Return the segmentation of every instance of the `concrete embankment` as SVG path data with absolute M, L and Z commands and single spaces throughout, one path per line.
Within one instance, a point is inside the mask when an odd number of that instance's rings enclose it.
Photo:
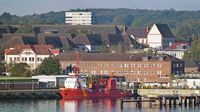
M 175 95 L 188 96 L 196 94 L 194 95 L 200 95 L 200 90 L 190 89 L 138 89 L 138 94 L 142 96 L 150 96 L 148 97 L 154 96 L 152 97 L 156 96 L 154 97 L 161 95 Z
M 59 93 L 59 89 L 35 89 L 33 90 L 0 90 L 0 99 L 60 99 L 61 97 Z

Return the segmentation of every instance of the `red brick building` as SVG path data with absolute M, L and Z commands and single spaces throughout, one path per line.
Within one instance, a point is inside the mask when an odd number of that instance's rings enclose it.
M 145 82 L 156 83 L 154 82 L 161 83 L 168 83 L 171 79 L 171 75 L 174 74 L 180 74 L 184 73 L 184 62 L 181 60 L 168 55 L 153 56 L 149 56 L 142 54 L 123 54 L 103 53 L 79 53 L 80 60 L 79 62 L 80 72 L 81 74 L 94 75 L 108 75 L 112 73 L 116 76 L 124 76 L 131 82 L 139 82 L 143 83 Z M 65 69 L 67 65 L 74 65 L 77 63 L 76 58 L 76 53 L 64 53 L 54 57 L 59 60 L 62 68 Z

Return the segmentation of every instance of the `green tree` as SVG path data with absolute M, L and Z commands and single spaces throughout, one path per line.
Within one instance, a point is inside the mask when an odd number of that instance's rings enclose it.
M 110 53 L 111 51 L 107 44 L 105 43 L 107 42 L 103 42 L 101 46 L 99 48 L 99 52 L 104 53 Z
M 17 31 L 17 33 L 32 33 L 33 31 L 32 25 L 28 24 L 25 24 L 21 25 Z
M 192 43 L 191 48 L 187 50 L 184 54 L 183 58 L 186 59 L 196 60 L 200 60 L 200 39 L 196 39 L 192 41 Z
M 11 76 L 20 76 L 25 77 L 30 76 L 31 73 L 29 65 L 26 63 L 16 63 L 12 64 L 12 65 L 10 69 Z
M 45 59 L 44 59 L 40 66 L 39 66 L 38 70 L 38 74 L 52 75 L 50 74 L 55 75 L 61 74 L 60 73 L 60 66 L 59 61 L 54 59 L 50 57 Z
M 2 72 L 5 72 L 5 62 L 4 64 L 1 60 L 0 65 L 0 74 L 2 74 Z

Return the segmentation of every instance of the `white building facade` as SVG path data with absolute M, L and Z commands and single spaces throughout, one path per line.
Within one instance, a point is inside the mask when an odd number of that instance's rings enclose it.
M 4 60 L 7 64 L 12 63 L 27 63 L 30 67 L 32 69 L 38 68 L 36 67 L 41 64 L 44 59 L 50 57 L 52 55 L 54 55 L 55 51 L 53 52 L 51 52 L 51 50 L 53 46 L 49 45 L 32 45 L 34 46 L 26 45 L 18 45 L 13 48 L 6 49 L 4 55 Z
M 65 22 L 66 24 L 75 25 L 92 25 L 92 12 L 65 12 Z
M 147 36 L 147 42 L 149 46 L 150 47 L 158 49 L 165 49 L 174 43 L 174 37 L 168 26 L 165 24 L 154 24 L 150 30 Z
M 173 50 L 164 50 L 156 51 L 160 54 L 167 54 L 175 57 L 179 59 L 183 59 L 184 51 L 185 53 L 186 49 L 175 49 Z

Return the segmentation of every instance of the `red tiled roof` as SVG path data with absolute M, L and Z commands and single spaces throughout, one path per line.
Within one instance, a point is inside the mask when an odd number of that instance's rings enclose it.
M 58 49 L 50 49 L 50 52 L 55 55 L 60 54 L 60 50 Z
M 9 49 L 5 49 L 5 52 L 4 53 L 8 55 L 16 55 L 20 54 L 22 50 L 26 49 L 30 49 L 34 51 L 37 55 L 48 55 L 52 54 L 49 49 L 54 47 L 51 45 L 18 45 L 14 46 L 14 47 Z
M 179 48 L 184 46 L 188 47 L 189 45 L 189 43 L 185 42 L 176 42 L 172 44 L 172 45 L 167 48 L 168 49 L 178 49 L 178 46 Z

